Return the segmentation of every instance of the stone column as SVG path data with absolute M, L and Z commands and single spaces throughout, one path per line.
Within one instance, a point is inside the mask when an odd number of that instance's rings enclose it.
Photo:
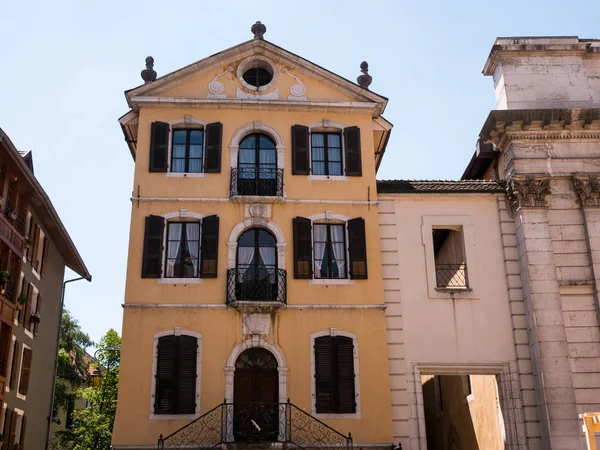
M 533 375 L 535 380 L 541 440 L 539 448 L 568 449 L 575 449 L 580 447 L 580 428 L 578 423 L 574 391 L 560 295 L 560 289 L 555 264 L 547 209 L 546 198 L 550 193 L 550 178 L 536 180 L 528 175 L 525 179 L 510 179 L 507 191 L 514 215 L 518 251 L 521 270 L 521 278 Z M 529 448 L 538 448 L 532 441 Z

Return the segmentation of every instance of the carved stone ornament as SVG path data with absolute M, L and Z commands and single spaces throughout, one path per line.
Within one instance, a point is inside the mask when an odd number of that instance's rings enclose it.
M 291 74 L 287 68 L 281 68 L 281 72 L 288 74 L 292 79 L 296 80 L 297 84 L 292 85 L 290 89 L 292 96 L 288 97 L 288 100 L 306 100 L 305 94 L 306 92 L 306 87 L 297 76 Z
M 259 21 L 256 22 L 256 23 L 252 25 L 251 30 L 251 31 L 254 35 L 254 39 L 264 39 L 264 37 L 263 37 L 266 32 L 266 26 Z
M 146 65 L 146 69 L 145 69 L 141 72 L 141 76 L 145 83 L 147 83 L 155 81 L 157 77 L 157 73 L 153 69 L 154 64 L 154 60 L 152 56 L 148 56 L 145 61 Z
M 362 75 L 358 76 L 357 79 L 357 83 L 363 88 L 368 89 L 372 81 L 372 77 L 368 74 L 368 63 L 364 60 L 360 65 Z
M 578 197 L 578 202 L 585 207 L 600 207 L 600 182 L 597 177 L 591 175 L 588 179 L 584 178 L 574 177 L 572 179 L 575 191 Z
M 508 183 L 506 189 L 507 197 L 513 213 L 522 208 L 538 208 L 547 206 L 546 198 L 551 192 L 549 178 L 539 180 L 535 180 L 532 176 L 528 176 L 522 181 L 511 179 Z
M 229 72 L 233 72 L 234 68 L 230 65 L 226 70 L 218 74 L 216 74 L 212 81 L 208 85 L 208 89 L 210 93 L 208 94 L 208 98 L 226 98 L 226 94 L 223 94 L 224 90 L 224 86 L 222 82 L 217 81 L 220 77 Z

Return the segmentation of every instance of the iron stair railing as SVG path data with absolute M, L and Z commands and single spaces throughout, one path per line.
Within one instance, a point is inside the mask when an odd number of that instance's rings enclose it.
M 157 450 L 210 449 L 226 444 L 247 444 L 251 443 L 262 444 L 274 443 L 287 444 L 291 447 L 303 449 L 317 448 L 321 450 L 353 450 L 352 436 L 349 432 L 347 437 L 288 401 L 287 403 L 230 403 L 224 402 L 188 424 L 165 437 L 160 434 Z

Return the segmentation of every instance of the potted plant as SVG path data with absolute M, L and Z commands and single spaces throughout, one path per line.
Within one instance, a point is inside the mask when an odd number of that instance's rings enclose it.
M 15 444 L 14 442 L 13 449 L 16 450 L 21 450 L 22 448 L 20 444 L 21 443 L 16 442 Z
M 4 283 L 10 280 L 10 274 L 7 270 L 3 270 L 1 271 L 0 272 L 0 283 Z
M 39 312 L 35 312 L 37 313 L 32 313 L 30 317 L 30 322 L 35 324 L 39 324 L 40 322 L 41 321 Z
M 14 210 L 10 212 L 10 217 L 13 221 L 17 219 L 18 215 L 16 210 L 15 212 Z
M 27 296 L 23 293 L 21 293 L 18 298 L 17 300 L 20 305 L 25 305 L 27 302 Z
M 28 234 L 27 236 L 26 234 L 25 239 L 25 244 L 26 248 L 30 248 L 33 244 L 33 241 Z

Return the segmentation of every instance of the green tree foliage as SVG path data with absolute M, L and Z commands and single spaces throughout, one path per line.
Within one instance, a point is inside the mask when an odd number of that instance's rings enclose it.
M 71 429 L 61 432 L 60 443 L 61 448 L 66 448 L 76 450 L 105 450 L 110 448 L 112 433 L 116 410 L 118 377 L 119 371 L 121 339 L 115 330 L 110 329 L 101 339 L 98 345 L 96 354 L 98 367 L 102 374 L 101 382 L 97 385 L 93 382 L 91 387 L 78 390 L 77 395 L 87 401 L 89 407 L 75 411 Z
M 89 377 L 88 372 L 89 362 L 86 358 L 86 354 L 85 349 L 94 344 L 89 336 L 81 330 L 78 321 L 71 316 L 68 310 L 63 309 L 59 343 L 56 383 L 53 418 L 55 422 L 59 423 L 58 414 L 59 410 L 69 411 L 74 403 L 76 397 L 75 390 L 89 381 Z

